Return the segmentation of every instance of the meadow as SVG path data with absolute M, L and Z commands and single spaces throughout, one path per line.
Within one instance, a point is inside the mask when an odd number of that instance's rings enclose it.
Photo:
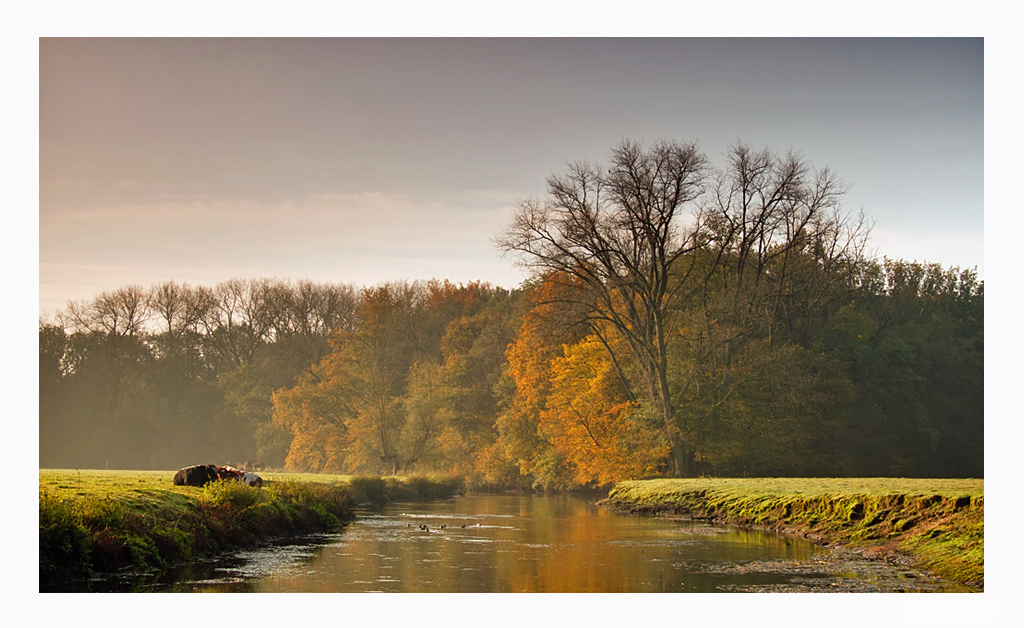
M 341 530 L 354 517 L 355 506 L 401 499 L 421 499 L 450 496 L 461 489 L 455 479 L 417 477 L 389 478 L 269 472 L 262 474 L 266 484 L 260 490 L 231 481 L 211 483 L 204 487 L 174 486 L 172 471 L 39 470 L 40 586 L 42 590 L 64 590 L 73 583 L 85 581 L 95 574 L 131 570 L 137 572 L 152 571 L 207 558 L 229 550 L 256 546 L 277 538 Z
M 940 576 L 981 589 L 984 582 L 984 481 L 980 479 L 836 478 L 786 478 L 748 479 L 698 478 L 628 481 L 617 484 L 603 503 L 610 507 L 631 512 L 673 514 L 734 525 L 759 527 L 805 536 L 825 545 L 843 545 L 870 557 L 891 558 L 908 557 Z
M 378 477 L 267 471 L 263 489 L 250 488 L 235 482 L 216 482 L 201 488 L 172 485 L 174 471 L 40 470 L 40 589 L 59 590 L 97 574 L 124 570 L 151 571 L 201 560 L 234 549 L 252 547 L 283 537 L 340 530 L 355 517 L 354 508 L 394 501 L 445 498 L 464 492 L 460 479 L 450 476 Z M 984 480 L 977 479 L 829 478 L 695 478 L 627 481 L 616 484 L 602 504 L 623 511 L 704 519 L 724 524 L 763 528 L 804 536 L 828 546 L 844 546 L 876 559 L 911 559 L 942 577 L 984 589 Z

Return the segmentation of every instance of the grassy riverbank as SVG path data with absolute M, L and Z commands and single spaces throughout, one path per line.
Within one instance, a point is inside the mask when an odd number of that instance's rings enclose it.
M 613 508 L 646 513 L 673 513 L 735 525 L 764 527 L 788 533 L 802 534 L 822 543 L 844 545 L 870 557 L 909 556 L 941 577 L 983 589 L 984 567 L 984 480 L 863 478 L 853 479 L 736 479 L 702 478 L 629 481 L 617 484 L 602 503 Z
M 385 478 L 264 472 L 265 485 L 261 490 L 232 482 L 217 482 L 201 488 L 172 485 L 173 471 L 145 471 L 39 470 L 40 588 L 60 591 L 66 584 L 87 579 L 90 575 L 130 569 L 137 571 L 160 569 L 216 555 L 227 550 L 256 546 L 278 537 L 338 530 L 354 518 L 353 509 L 358 504 L 452 496 L 459 484 L 452 478 Z

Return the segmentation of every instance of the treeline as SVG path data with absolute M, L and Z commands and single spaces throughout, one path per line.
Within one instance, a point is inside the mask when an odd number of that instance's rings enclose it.
M 565 174 L 549 177 L 546 198 L 521 201 L 498 245 L 545 281 L 509 354 L 510 372 L 519 385 L 510 410 L 498 424 L 516 424 L 522 439 L 516 455 L 533 473 L 544 474 L 553 459 L 567 466 L 555 475 L 595 482 L 660 473 L 682 477 L 705 473 L 720 475 L 981 475 L 982 465 L 983 401 L 983 288 L 974 271 L 867 258 L 867 221 L 844 210 L 845 184 L 827 168 L 817 169 L 793 152 L 782 155 L 737 144 L 729 148 L 724 166 L 714 167 L 697 145 L 662 141 L 650 147 L 627 140 L 613 149 L 609 164 L 574 163 Z M 549 446 L 558 456 L 542 455 Z
M 359 293 L 353 286 L 270 280 L 229 280 L 212 288 L 168 282 L 150 287 L 127 286 L 81 303 L 71 303 L 50 322 L 40 322 L 40 463 L 42 467 L 168 469 L 198 463 L 265 459 L 266 463 L 280 466 L 292 438 L 271 422 L 271 393 L 292 384 L 296 375 L 316 363 L 331 350 L 328 341 L 332 334 L 356 328 Z
M 571 487 L 662 475 L 982 477 L 983 470 L 983 286 L 973 270 L 865 257 L 863 223 L 841 212 L 842 187 L 827 170 L 816 171 L 797 157 L 733 147 L 727 167 L 713 170 L 694 145 L 623 143 L 605 168 L 576 163 L 564 177 L 551 177 L 547 198 L 522 201 L 500 245 L 534 271 L 532 279 L 511 292 L 482 283 L 396 282 L 370 287 L 270 280 L 225 282 L 210 289 L 166 282 L 146 290 L 132 285 L 68 307 L 53 322 L 40 323 L 40 462 L 43 467 L 171 468 L 209 461 L 260 459 L 272 467 L 360 474 L 457 473 L 474 486 Z
M 165 282 L 148 290 L 130 286 L 70 307 L 53 322 L 40 324 L 40 465 L 47 468 L 174 468 L 198 462 L 255 459 L 294 470 L 376 474 L 441 471 L 462 474 L 478 485 L 566 487 L 669 474 L 669 445 L 656 415 L 627 393 L 601 340 L 565 325 L 567 314 L 552 297 L 558 282 L 548 281 L 509 291 L 484 284 L 455 285 L 445 282 L 393 283 L 372 287 L 268 281 L 229 281 L 212 289 Z M 693 434 L 694 474 L 763 475 L 981 477 L 983 472 L 983 286 L 972 271 L 887 260 L 872 264 L 857 295 L 823 315 L 823 326 L 805 345 L 754 343 L 735 359 L 728 394 Z

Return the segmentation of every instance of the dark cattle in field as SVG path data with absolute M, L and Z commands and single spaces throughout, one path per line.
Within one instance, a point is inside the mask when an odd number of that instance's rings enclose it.
M 219 478 L 216 465 L 196 465 L 180 469 L 175 475 L 173 481 L 174 485 L 185 486 L 193 486 L 200 487 Z
M 228 479 L 240 480 L 243 473 L 241 470 L 228 466 L 223 467 L 218 467 L 217 472 L 218 478 L 223 480 Z

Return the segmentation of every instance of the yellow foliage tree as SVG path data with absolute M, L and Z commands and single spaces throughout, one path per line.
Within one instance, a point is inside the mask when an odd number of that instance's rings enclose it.
M 565 459 L 573 470 L 573 480 L 580 484 L 594 483 L 605 484 L 628 478 L 638 478 L 653 475 L 669 455 L 669 444 L 662 430 L 646 424 L 637 404 L 628 400 L 603 342 L 592 334 L 577 344 L 564 346 L 564 356 L 551 360 L 551 380 L 545 408 L 540 414 L 539 430 Z
M 565 341 L 555 330 L 558 309 L 550 303 L 557 302 L 560 287 L 557 282 L 546 280 L 536 287 L 530 298 L 535 305 L 524 314 L 521 327 L 505 353 L 507 364 L 505 379 L 510 388 L 507 405 L 496 421 L 503 458 L 514 463 L 522 476 L 530 478 L 534 485 L 546 487 L 567 486 L 571 483 L 563 461 L 551 444 L 538 431 L 540 414 L 544 410 L 551 383 L 551 361 L 561 354 L 561 343 Z M 494 461 L 499 457 L 493 456 L 480 461 Z M 486 468 L 485 473 L 491 473 L 495 469 Z
M 293 437 L 285 462 L 285 467 L 292 470 L 312 472 L 345 472 L 349 470 L 346 460 L 351 441 L 348 424 L 353 414 L 353 409 L 344 396 L 345 384 L 341 381 L 340 356 L 335 354 L 325 358 L 322 362 L 311 367 L 309 372 L 300 377 L 295 387 L 277 390 L 272 397 L 272 419 L 275 424 L 290 431 Z

